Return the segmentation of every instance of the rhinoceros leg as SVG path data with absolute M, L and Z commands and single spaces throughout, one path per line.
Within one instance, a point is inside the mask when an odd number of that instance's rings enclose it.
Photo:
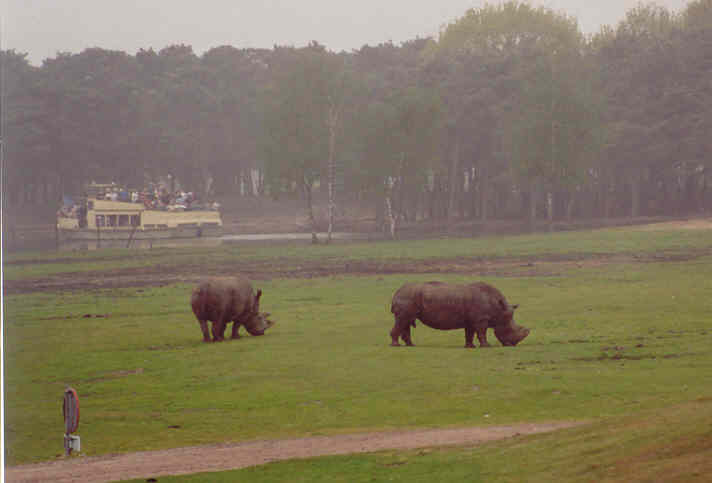
M 239 331 L 240 323 L 234 320 L 233 325 L 231 337 L 233 339 L 238 339 L 240 338 Z
M 465 330 L 465 337 L 466 341 L 465 348 L 475 348 L 473 341 L 474 339 L 475 331 L 474 327 L 466 327 Z
M 223 320 L 213 322 L 212 327 L 212 331 L 213 341 L 215 342 L 224 340 L 224 333 L 226 324 Z
M 401 332 L 400 336 L 406 345 L 407 346 L 414 346 L 411 339 L 411 323 L 409 323 Z
M 395 318 L 395 323 L 393 328 L 390 333 L 392 339 L 391 346 L 399 346 L 398 338 L 401 336 L 406 343 L 406 345 L 412 346 L 413 345 L 410 339 L 410 327 L 414 320 L 414 318 L 406 317 L 402 315 L 398 316 L 398 314 Z
M 200 327 L 203 335 L 203 341 L 206 342 L 211 342 L 209 331 L 207 325 L 207 320 L 199 320 Z
M 478 340 L 481 348 L 488 347 L 490 347 L 490 344 L 488 343 L 486 335 L 487 325 L 483 325 L 485 326 L 478 326 L 475 328 L 477 335 Z
M 222 325 L 220 333 L 220 340 L 224 340 L 225 336 L 225 332 L 227 328 L 231 321 L 227 320 Z
M 220 333 L 220 339 L 223 340 L 224 340 L 225 332 L 230 321 L 227 321 L 222 325 Z

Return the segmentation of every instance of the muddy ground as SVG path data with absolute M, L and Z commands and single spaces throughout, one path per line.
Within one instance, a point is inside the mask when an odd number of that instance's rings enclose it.
M 278 259 L 241 261 L 220 266 L 153 266 L 112 270 L 110 276 L 100 271 L 66 273 L 38 278 L 5 281 L 4 294 L 18 294 L 39 292 L 82 291 L 136 287 L 161 286 L 177 283 L 192 283 L 209 276 L 229 276 L 238 273 L 252 280 L 267 280 L 281 278 L 306 278 L 336 276 L 371 276 L 395 274 L 419 274 L 428 273 L 467 274 L 474 277 L 505 276 L 529 277 L 534 276 L 554 276 L 571 269 L 624 263 L 677 262 L 712 255 L 712 249 L 687 252 L 683 255 L 647 254 L 636 255 L 626 254 L 606 255 L 560 255 L 498 258 L 465 257 L 416 260 L 395 259 L 346 261 L 334 258 L 314 260 Z M 14 267 L 36 262 L 29 261 L 12 263 Z

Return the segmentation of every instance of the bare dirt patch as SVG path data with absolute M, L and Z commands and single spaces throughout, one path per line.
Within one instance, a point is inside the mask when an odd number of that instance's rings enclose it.
M 224 471 L 259 465 L 276 461 L 323 456 L 373 452 L 387 450 L 401 450 L 452 445 L 476 445 L 492 441 L 526 435 L 553 431 L 584 424 L 581 422 L 554 422 L 550 423 L 528 423 L 503 426 L 385 432 L 278 440 L 255 441 L 242 443 L 202 446 L 94 457 L 64 459 L 59 461 L 6 468 L 7 482 L 30 482 L 51 481 L 59 483 L 74 482 L 106 482 L 124 479 L 144 478 L 214 471 Z
M 110 275 L 100 271 L 65 273 L 48 277 L 5 281 L 4 288 L 6 294 L 19 294 L 23 293 L 96 290 L 161 286 L 178 283 L 195 283 L 202 278 L 212 276 L 228 276 L 239 273 L 253 280 L 267 280 L 279 278 L 310 278 L 336 276 L 367 276 L 397 274 L 465 274 L 482 277 L 494 276 L 507 277 L 556 276 L 570 269 L 597 267 L 611 264 L 659 262 L 692 260 L 710 254 L 712 250 L 698 250 L 683 254 L 666 254 L 662 253 L 634 255 L 624 254 L 555 255 L 531 257 L 514 257 L 491 259 L 472 257 L 415 260 L 399 259 L 365 260 L 344 260 L 336 258 L 324 258 L 317 260 L 277 259 L 238 262 L 217 266 L 149 266 L 112 270 Z
M 712 230 L 712 218 L 708 218 L 706 219 L 680 220 L 648 224 L 637 226 L 631 229 L 642 231 L 673 230 Z

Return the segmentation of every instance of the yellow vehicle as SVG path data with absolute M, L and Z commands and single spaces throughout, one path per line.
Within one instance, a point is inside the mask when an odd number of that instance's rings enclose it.
M 219 211 L 206 209 L 192 210 L 184 210 L 180 208 L 160 210 L 147 208 L 143 203 L 92 199 L 88 199 L 85 203 L 68 212 L 62 210 L 58 213 L 57 226 L 60 241 L 77 240 L 116 240 L 212 237 L 221 235 L 223 226 Z

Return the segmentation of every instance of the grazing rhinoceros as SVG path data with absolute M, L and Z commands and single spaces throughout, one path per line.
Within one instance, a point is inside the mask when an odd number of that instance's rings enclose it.
M 211 342 L 206 321 L 212 321 L 212 341 L 223 341 L 226 325 L 233 321 L 232 339 L 240 338 L 238 331 L 240 326 L 244 325 L 248 333 L 254 336 L 264 335 L 265 330 L 273 326 L 274 322 L 268 319 L 269 313 L 259 313 L 259 301 L 262 293 L 260 289 L 255 293 L 251 284 L 247 279 L 241 277 L 219 278 L 203 281 L 193 290 L 191 300 L 192 309 L 200 324 L 204 342 Z
M 395 317 L 395 324 L 390 333 L 392 340 L 391 346 L 399 346 L 398 337 L 402 338 L 406 345 L 412 346 L 410 330 L 411 326 L 415 327 L 415 319 L 419 319 L 426 325 L 436 329 L 444 330 L 465 329 L 466 348 L 474 348 L 473 340 L 476 332 L 481 347 L 488 347 L 486 332 L 488 327 L 494 328 L 496 338 L 505 346 L 514 346 L 525 338 L 530 333 L 529 329 L 516 324 L 513 319 L 513 314 L 518 305 L 510 306 L 501 292 L 491 285 L 481 282 L 460 285 L 441 282 L 427 282 L 425 283 L 409 283 L 402 286 L 393 296 L 391 310 Z

